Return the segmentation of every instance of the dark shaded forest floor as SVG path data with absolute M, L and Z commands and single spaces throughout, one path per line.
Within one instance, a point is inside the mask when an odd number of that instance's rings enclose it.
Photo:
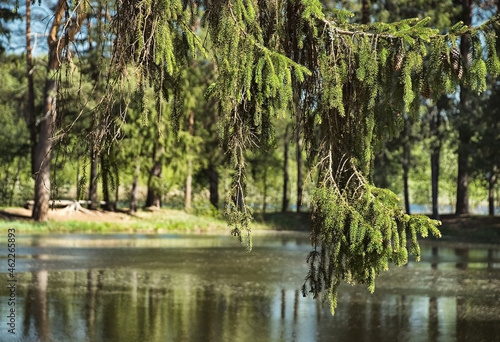
M 92 214 L 86 214 L 82 212 L 65 212 L 60 209 L 50 211 L 48 223 L 43 226 L 39 226 L 30 219 L 31 211 L 23 208 L 2 208 L 0 212 L 0 226 L 8 226 L 15 223 L 23 231 L 30 232 L 37 231 L 39 227 L 46 227 L 40 231 L 113 231 L 117 230 L 130 232 L 137 231 L 159 232 L 170 231 L 193 231 L 198 232 L 227 231 L 227 222 L 221 217 L 207 217 L 188 214 L 180 210 L 165 209 L 153 211 L 141 211 L 132 215 L 124 211 L 115 212 L 99 211 Z M 453 215 L 442 215 L 441 220 L 443 226 L 439 226 L 443 236 L 440 240 L 500 244 L 500 217 L 480 216 L 457 217 Z M 297 231 L 308 231 L 310 225 L 309 213 L 305 212 L 298 213 L 294 212 L 278 213 L 255 213 L 251 229 L 258 230 Z

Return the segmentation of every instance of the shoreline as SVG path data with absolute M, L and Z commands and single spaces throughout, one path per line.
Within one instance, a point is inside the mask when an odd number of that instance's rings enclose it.
M 16 228 L 19 232 L 28 234 L 37 233 L 41 234 L 48 233 L 136 233 L 145 234 L 190 233 L 208 234 L 217 233 L 229 234 L 231 229 L 222 215 L 206 216 L 191 214 L 181 210 L 169 209 L 147 210 L 141 210 L 133 214 L 124 211 L 110 212 L 98 210 L 91 213 L 75 212 L 66 212 L 62 209 L 50 210 L 49 221 L 41 223 L 31 221 L 31 213 L 27 208 L 14 208 L 0 208 L 0 227 L 7 228 Z M 430 237 L 418 239 L 422 241 L 454 242 L 490 244 L 496 245 L 500 244 L 500 216 L 475 216 L 459 217 L 447 215 L 442 217 L 442 225 L 438 227 L 442 234 L 441 238 Z M 253 233 L 270 232 L 282 233 L 287 232 L 294 232 L 309 233 L 309 213 L 286 212 L 286 213 L 277 212 L 275 213 L 256 213 L 250 227 Z

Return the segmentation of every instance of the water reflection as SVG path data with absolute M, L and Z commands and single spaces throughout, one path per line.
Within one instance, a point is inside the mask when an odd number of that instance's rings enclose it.
M 305 341 L 398 341 L 407 342 L 430 341 L 496 341 L 500 335 L 500 254 L 498 248 L 476 246 L 423 244 L 421 263 L 410 262 L 407 267 L 395 268 L 381 275 L 374 294 L 370 295 L 364 287 L 341 287 L 336 315 L 332 317 L 327 306 L 323 308 L 321 299 L 303 298 L 299 290 L 305 274 L 304 256 L 308 250 L 307 236 L 278 236 L 256 237 L 254 253 L 248 254 L 232 240 L 218 237 L 164 237 L 176 242 L 161 241 L 158 237 L 139 238 L 120 235 L 98 239 L 94 236 L 82 241 L 72 243 L 73 248 L 67 248 L 61 241 L 68 241 L 67 237 L 35 237 L 20 247 L 17 327 L 17 339 L 23 341 Z M 13 341 L 3 327 L 0 332 L 0 341 Z M 7 290 L 0 288 L 1 302 L 6 303 Z M 0 316 L 7 316 L 7 306 L 1 305 Z M 182 239 L 189 248 L 179 248 Z M 154 247 L 147 248 L 145 241 L 150 241 Z

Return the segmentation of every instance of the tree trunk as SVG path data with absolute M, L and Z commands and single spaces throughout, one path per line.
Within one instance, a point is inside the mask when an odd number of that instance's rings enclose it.
M 162 156 L 164 152 L 164 147 L 160 146 L 160 142 L 156 142 L 153 153 L 153 167 L 151 168 L 148 183 L 148 189 L 146 201 L 146 207 L 152 207 L 161 208 L 161 188 L 162 160 Z
M 138 157 L 136 160 L 136 165 L 133 184 L 132 185 L 131 195 L 130 204 L 130 212 L 135 213 L 133 212 L 137 212 L 138 208 L 138 198 L 137 194 L 138 190 L 138 183 L 140 172 L 140 160 Z
M 370 14 L 371 4 L 370 0 L 362 0 L 362 14 L 361 23 L 365 25 L 366 25 L 370 24 Z
M 117 211 L 118 207 L 119 199 L 119 174 L 119 169 L 117 164 L 115 163 L 113 164 L 114 178 L 114 190 L 115 190 L 113 206 L 114 211 Z
M 431 148 L 431 177 L 432 199 L 432 219 L 439 219 L 439 209 L 438 205 L 439 197 L 439 181 L 440 161 L 441 139 L 439 132 L 439 128 L 441 124 L 441 117 L 438 110 L 434 109 L 432 113 L 431 113 L 430 132 L 435 141 L 433 141 Z
M 219 207 L 219 195 L 218 191 L 219 179 L 219 174 L 216 169 L 212 164 L 210 164 L 208 170 L 207 170 L 209 181 L 210 202 L 217 210 Z
M 89 193 L 89 202 L 88 209 L 92 210 L 96 210 L 98 207 L 97 191 L 98 169 L 98 153 L 95 149 L 95 147 L 92 143 L 91 148 L 90 172 Z
M 407 214 L 411 214 L 410 210 L 409 191 L 408 179 L 409 177 L 409 164 L 407 159 L 403 164 L 403 177 L 404 195 L 404 199 L 405 211 Z M 408 148 L 405 144 L 404 149 L 404 153 L 406 154 Z
M 491 173 L 488 178 L 489 189 L 488 190 L 488 200 L 489 216 L 494 216 L 495 214 L 495 202 L 494 204 L 495 199 L 495 195 L 494 190 L 495 190 L 496 176 L 495 169 L 494 167 Z
M 286 127 L 284 139 L 284 151 L 283 174 L 283 191 L 282 208 L 282 212 L 286 212 L 288 210 L 289 202 L 288 193 L 289 173 L 288 169 L 289 147 L 289 126 L 287 125 Z
M 263 203 L 262 212 L 265 213 L 267 208 L 267 200 L 266 202 L 267 196 L 267 168 L 264 168 L 263 181 Z
M 30 136 L 31 165 L 31 173 L 33 178 L 36 171 L 35 164 L 35 160 L 37 140 L 36 124 L 35 105 L 34 82 L 33 72 L 34 70 L 32 58 L 31 33 L 31 4 L 32 0 L 26 0 L 26 56 L 27 72 L 28 92 L 28 96 L 26 110 L 26 120 Z
M 101 167 L 102 187 L 104 206 L 103 209 L 107 211 L 113 211 L 113 206 L 110 199 L 110 183 L 109 185 L 110 180 L 109 177 L 110 173 L 109 156 L 103 154 L 100 159 L 101 163 Z
M 35 154 L 35 191 L 34 204 L 32 216 L 35 221 L 46 221 L 48 217 L 51 184 L 50 183 L 50 164 L 52 144 L 52 138 L 56 117 L 56 99 L 58 86 L 56 80 L 50 78 L 46 80 L 45 91 L 45 100 L 44 111 L 45 115 L 39 125 L 39 137 Z
M 404 199 L 405 211 L 407 214 L 411 214 L 410 210 L 409 189 L 408 178 L 409 180 L 409 172 L 411 160 L 410 142 L 411 128 L 412 122 L 410 118 L 406 118 L 404 124 L 404 129 L 402 133 L 404 138 L 403 143 L 403 155 L 402 159 L 403 175 L 403 181 Z
M 186 179 L 185 196 L 185 203 L 184 207 L 187 212 L 191 209 L 192 195 L 192 160 L 189 151 L 188 152 L 187 175 Z M 188 130 L 191 136 L 195 135 L 194 134 L 194 111 L 190 110 Z
M 303 161 L 302 150 L 303 142 L 302 135 L 301 112 L 299 108 L 296 109 L 297 113 L 296 115 L 297 117 L 297 126 L 296 139 L 297 147 L 296 145 L 297 151 L 297 206 L 296 211 L 300 213 L 301 209 L 303 192 Z M 296 106 L 299 106 L 298 102 L 296 102 Z
M 434 147 L 431 152 L 431 170 L 432 204 L 432 219 L 439 219 L 439 182 L 440 160 L 440 147 Z
M 185 190 L 185 203 L 184 208 L 187 212 L 191 209 L 192 195 L 192 160 L 189 159 L 187 163 L 188 172 L 186 177 Z
M 79 31 L 86 15 L 79 6 L 79 12 L 76 20 L 72 21 L 60 36 L 58 36 L 64 15 L 67 11 L 67 4 L 65 0 L 58 0 L 54 12 L 53 22 L 50 28 L 47 40 L 49 49 L 48 53 L 47 76 L 44 92 L 44 104 L 43 117 L 40 122 L 39 127 L 38 139 L 35 151 L 34 163 L 35 179 L 35 192 L 32 216 L 35 221 L 45 221 L 48 217 L 50 194 L 50 164 L 52 144 L 52 137 L 56 120 L 57 110 L 56 104 L 58 84 L 55 78 L 56 73 L 60 68 L 62 51 L 74 38 Z
M 460 122 L 458 128 L 459 139 L 458 156 L 457 194 L 456 211 L 456 215 L 465 215 L 469 214 L 468 194 L 468 171 L 469 167 L 468 163 L 469 155 L 469 146 L 471 137 L 469 124 L 466 122 L 466 118 L 470 116 L 470 106 L 469 99 L 470 93 L 465 85 L 461 85 L 460 90 Z M 462 0 L 462 20 L 465 25 L 471 25 L 473 4 L 472 0 Z M 461 42 L 460 46 L 462 61 L 468 61 L 469 57 L 469 34 L 461 35 Z

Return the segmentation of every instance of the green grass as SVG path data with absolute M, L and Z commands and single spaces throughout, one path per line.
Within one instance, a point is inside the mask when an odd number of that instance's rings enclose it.
M 161 211 L 149 212 L 141 211 L 134 215 L 123 215 L 124 220 L 107 221 L 106 217 L 98 221 L 86 221 L 70 219 L 62 221 L 52 220 L 42 223 L 36 222 L 26 218 L 0 219 L 0 229 L 15 228 L 18 233 L 53 233 L 84 232 L 88 233 L 93 232 L 103 233 L 112 232 L 147 232 L 151 233 L 160 232 L 197 232 L 204 233 L 216 232 L 227 233 L 231 229 L 223 217 L 201 216 L 190 214 L 180 210 L 159 210 Z M 252 222 L 251 230 L 268 230 L 275 229 L 275 223 L 269 224 L 264 221 Z

